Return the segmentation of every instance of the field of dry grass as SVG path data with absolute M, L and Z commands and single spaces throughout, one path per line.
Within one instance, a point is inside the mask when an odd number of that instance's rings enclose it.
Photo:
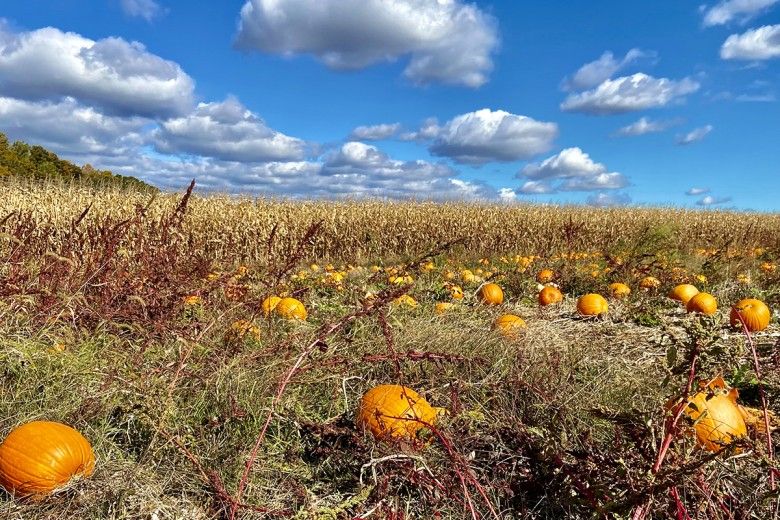
M 37 419 L 62 421 L 80 430 L 94 446 L 96 473 L 38 501 L 0 494 L 0 517 L 12 519 L 413 518 L 777 518 L 774 412 L 780 412 L 780 331 L 775 316 L 767 330 L 749 335 L 728 325 L 729 307 L 740 298 L 754 297 L 780 309 L 780 216 L 708 211 L 370 202 L 301 202 L 174 194 L 151 197 L 127 191 L 13 184 L 4 186 L 0 204 L 0 439 L 21 423 Z M 668 411 L 718 374 L 739 391 L 739 402 L 764 417 L 763 394 L 772 435 L 759 427 L 714 454 L 698 446 L 688 417 L 673 423 Z M 404 383 L 449 412 L 415 440 L 395 442 L 375 439 L 354 424 L 358 401 L 366 390 L 383 383 Z M 689 313 L 665 294 L 679 282 L 690 282 L 718 297 L 720 310 L 711 318 Z M 633 289 L 628 299 L 609 299 L 609 313 L 593 320 L 577 316 L 576 297 L 592 291 L 607 295 L 609 282 L 622 281 Z M 309 311 L 306 322 L 262 315 L 261 302 L 271 294 L 298 297 Z M 550 267 L 565 297 L 559 305 L 541 308 L 537 302 L 537 271 Z M 490 327 L 505 312 L 520 315 L 528 325 L 516 338 L 506 338 Z M 475 293 L 486 279 L 502 286 L 506 300 L 499 306 L 480 305 Z M 657 277 L 661 287 L 644 291 L 638 285 L 645 276 Z M 455 302 L 443 315 L 433 311 L 435 302 Z M 416 299 L 416 307 L 395 303 L 405 293 Z M 454 284 L 463 288 L 463 300 L 450 300 Z

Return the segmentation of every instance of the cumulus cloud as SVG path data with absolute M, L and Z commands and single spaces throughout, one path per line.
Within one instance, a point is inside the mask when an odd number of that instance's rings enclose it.
M 693 187 L 686 191 L 686 195 L 693 196 L 703 195 L 708 193 L 710 192 L 710 188 L 702 187 Z
M 780 0 L 722 0 L 721 2 L 707 9 L 703 9 L 703 26 L 708 27 L 727 24 L 733 20 L 737 19 L 742 23 L 746 22 L 765 11 L 780 1 Z
M 492 56 L 499 44 L 497 24 L 493 18 L 472 4 L 466 4 L 460 0 L 285 0 L 247 0 L 241 10 L 236 46 L 241 49 L 284 55 L 311 54 L 332 69 L 357 69 L 381 62 L 393 61 L 403 57 L 410 57 L 403 74 L 413 82 L 421 84 L 439 82 L 476 87 L 485 84 L 493 67 Z
M 403 141 L 427 141 L 435 139 L 438 135 L 441 128 L 436 118 L 427 118 L 424 122 L 419 130 L 414 132 L 407 132 L 403 133 L 398 137 Z
M 400 123 L 394 123 L 392 124 L 381 124 L 369 126 L 358 126 L 350 134 L 349 139 L 353 140 L 368 141 L 374 141 L 387 139 L 397 134 L 401 127 Z
M 442 126 L 430 121 L 416 134 L 433 137 L 429 150 L 433 155 L 450 158 L 459 163 L 477 165 L 493 162 L 508 162 L 529 158 L 549 150 L 558 134 L 558 128 L 555 123 L 538 121 L 526 116 L 513 114 L 500 110 L 484 109 L 456 116 Z
M 154 0 L 120 0 L 120 6 L 125 14 L 131 17 L 139 17 L 149 22 L 164 14 L 164 9 Z
M 697 205 L 704 206 L 708 206 L 721 205 L 732 201 L 732 197 L 727 196 L 725 197 L 716 197 L 709 195 L 707 195 L 696 202 Z
M 655 53 L 644 51 L 634 48 L 627 52 L 625 56 L 620 60 L 616 59 L 611 51 L 606 51 L 596 60 L 583 65 L 571 78 L 566 78 L 563 83 L 564 90 L 582 90 L 591 88 L 600 84 L 604 81 L 612 77 L 615 73 L 641 58 L 655 56 Z
M 775 25 L 768 25 L 757 28 L 751 29 L 741 34 L 733 34 L 728 37 L 721 47 L 720 54 L 721 58 L 728 60 L 766 60 L 780 57 L 780 24 Z
M 602 193 L 604 192 L 591 195 L 587 198 L 587 204 L 598 207 L 609 207 L 625 205 L 629 204 L 631 202 L 631 198 L 628 194 L 622 193 Z
M 516 177 L 529 179 L 520 190 L 524 193 L 551 193 L 557 191 L 593 191 L 609 189 L 618 189 L 627 186 L 627 180 L 623 174 L 616 172 L 609 172 L 605 165 L 594 161 L 578 147 L 565 149 L 539 163 L 532 163 L 527 165 L 518 173 Z
M 404 161 L 391 158 L 376 147 L 358 142 L 349 142 L 326 154 L 318 161 L 299 161 L 256 163 L 243 163 L 196 156 L 167 157 L 139 155 L 133 158 L 96 157 L 90 160 L 96 167 L 109 168 L 118 173 L 136 176 L 161 187 L 182 189 L 192 178 L 205 190 L 264 194 L 298 198 L 320 197 L 325 198 L 366 198 L 457 200 L 505 200 L 507 192 L 499 192 L 484 183 L 459 179 L 456 172 L 447 166 L 423 161 Z
M 681 80 L 673 80 L 665 78 L 656 78 L 643 73 L 637 73 L 629 76 L 605 80 L 596 88 L 579 93 L 569 95 L 560 106 L 564 111 L 601 115 L 622 113 L 665 106 L 699 89 L 699 83 L 689 78 L 685 78 Z
M 265 122 L 245 107 L 236 98 L 230 97 L 222 102 L 202 103 L 189 115 L 164 121 L 154 133 L 154 144 L 158 151 L 165 153 L 180 153 L 193 154 L 227 161 L 246 162 L 293 161 L 303 159 L 305 152 L 305 142 L 300 139 L 288 136 L 268 127 Z
M 506 203 L 516 202 L 517 198 L 517 195 L 515 191 L 509 188 L 500 188 L 498 191 L 498 197 L 499 201 Z
M 626 126 L 620 128 L 615 134 L 619 136 L 637 136 L 652 133 L 657 133 L 665 131 L 667 129 L 680 123 L 680 120 L 652 120 L 646 117 L 641 117 L 640 119 Z
M 72 97 L 85 104 L 93 105 L 112 115 L 161 117 L 182 114 L 191 108 L 193 100 L 194 82 L 177 64 L 150 53 L 139 42 L 128 42 L 120 38 L 108 38 L 95 41 L 71 32 L 66 33 L 51 27 L 16 34 L 0 24 L 0 95 L 29 100 L 56 100 L 65 97 Z
M 73 98 L 66 98 L 57 102 L 50 101 L 34 102 L 4 97 L 0 97 L 0 119 L 3 131 L 13 140 L 21 140 L 40 145 L 57 153 L 71 156 L 83 154 L 121 155 L 128 153 L 144 141 L 142 130 L 149 120 L 137 117 L 117 117 L 105 115 L 94 108 L 81 105 Z
M 687 145 L 695 143 L 700 141 L 704 139 L 713 129 L 713 125 L 705 125 L 705 126 L 697 128 L 685 134 L 679 135 L 676 141 L 678 145 Z

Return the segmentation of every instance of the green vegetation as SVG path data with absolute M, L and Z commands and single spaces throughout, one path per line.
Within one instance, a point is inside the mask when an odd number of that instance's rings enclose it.
M 154 187 L 133 177 L 116 175 L 107 170 L 98 170 L 87 164 L 81 167 L 60 158 L 54 153 L 38 145 L 32 145 L 19 141 L 9 144 L 6 134 L 0 133 L 0 182 L 12 177 L 17 181 L 21 179 L 33 181 L 66 182 L 76 181 L 80 184 L 94 186 L 108 186 L 132 189 L 143 192 L 158 191 Z

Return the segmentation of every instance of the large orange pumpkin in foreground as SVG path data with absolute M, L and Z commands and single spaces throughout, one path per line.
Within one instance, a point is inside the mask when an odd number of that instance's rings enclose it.
M 699 444 L 710 451 L 715 452 L 736 439 L 747 435 L 747 430 L 743 414 L 737 403 L 738 391 L 732 388 L 728 390 L 722 378 L 718 377 L 708 383 L 704 391 L 699 392 L 690 399 L 685 409 L 685 413 L 694 421 L 694 428 Z
M 512 314 L 506 314 L 497 318 L 493 323 L 493 328 L 499 331 L 504 338 L 509 339 L 515 339 L 519 337 L 519 334 L 522 329 L 526 328 L 526 324 L 523 319 L 516 315 Z
M 679 301 L 685 306 L 699 291 L 694 285 L 688 284 L 679 284 L 673 288 L 669 294 L 669 298 Z
M 748 331 L 753 332 L 761 331 L 767 328 L 771 319 L 771 311 L 762 301 L 755 299 L 743 299 L 732 307 L 730 315 L 730 322 L 732 326 L 742 328 L 740 316 L 744 321 Z
M 615 298 L 623 298 L 629 296 L 631 292 L 630 288 L 625 284 L 618 282 L 616 282 L 609 285 L 610 294 Z
M 411 388 L 399 385 L 390 384 L 376 386 L 364 394 L 361 399 L 356 421 L 358 426 L 370 430 L 376 438 L 413 439 L 419 430 L 427 426 L 426 424 L 434 425 L 439 414 L 444 410 L 440 408 L 432 407 L 426 400 Z
M 33 421 L 20 426 L 13 430 L 0 445 L 0 485 L 10 493 L 19 496 L 46 495 L 68 484 L 74 477 L 91 475 L 95 465 L 95 459 L 90 443 L 76 430 L 68 426 L 57 422 L 43 421 Z
M 691 298 L 686 305 L 687 312 L 693 312 L 703 314 L 709 316 L 714 315 L 717 311 L 717 301 L 715 297 L 708 293 L 700 292 Z
M 551 286 L 546 286 L 539 292 L 538 297 L 539 304 L 542 306 L 546 306 L 561 302 L 563 300 L 563 296 L 561 292 L 557 287 Z
M 580 297 L 577 302 L 577 309 L 580 314 L 584 316 L 597 316 L 608 312 L 608 304 L 605 298 L 599 294 L 591 293 L 593 294 L 587 294 Z
M 276 305 L 274 309 L 279 315 L 287 319 L 296 319 L 304 321 L 307 319 L 307 311 L 303 303 L 296 299 L 291 297 L 287 297 L 281 299 Z
M 481 302 L 487 305 L 499 305 L 503 303 L 504 297 L 503 292 L 500 286 L 494 283 L 487 283 L 482 286 L 479 291 L 478 296 Z

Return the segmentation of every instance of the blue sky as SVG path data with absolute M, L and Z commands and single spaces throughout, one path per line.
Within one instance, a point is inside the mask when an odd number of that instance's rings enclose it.
M 651 2 L 599 1 L 552 2 L 432 0 L 243 0 L 212 2 L 162 0 L 32 0 L 5 4 L 0 12 L 0 129 L 11 137 L 45 145 L 67 158 L 139 177 L 165 188 L 181 188 L 193 177 L 205 189 L 299 197 L 385 197 L 660 205 L 780 210 L 780 0 L 727 0 L 702 3 L 673 0 Z

